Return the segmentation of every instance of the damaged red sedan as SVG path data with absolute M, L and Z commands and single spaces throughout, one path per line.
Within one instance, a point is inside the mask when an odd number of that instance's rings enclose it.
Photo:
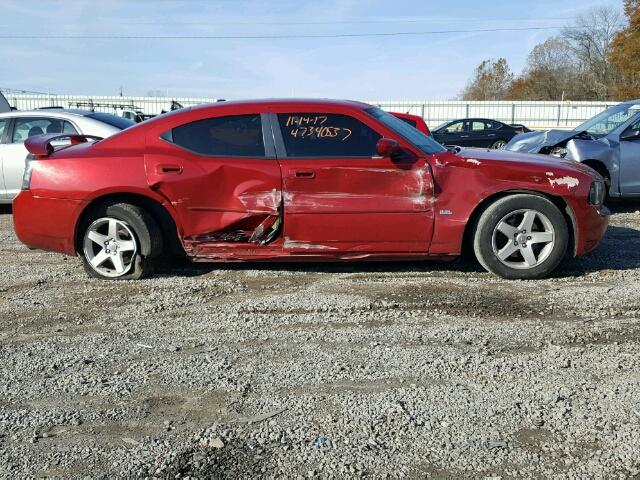
M 399 118 L 367 104 L 348 101 L 272 100 L 218 103 L 179 110 L 142 123 L 101 141 L 76 135 L 66 136 L 70 146 L 55 149 L 51 143 L 60 144 L 60 134 L 30 138 L 26 144 L 30 154 L 21 192 L 14 203 L 15 230 L 20 240 L 30 247 L 81 256 L 88 274 L 99 278 L 136 279 L 148 275 L 159 258 L 179 251 L 194 261 L 319 260 L 405 259 L 454 258 L 468 247 L 486 269 L 504 278 L 527 279 L 543 277 L 555 269 L 567 253 L 580 256 L 596 248 L 608 225 L 608 212 L 602 204 L 605 192 L 603 180 L 595 171 L 581 164 L 535 155 L 477 149 L 447 150 Z

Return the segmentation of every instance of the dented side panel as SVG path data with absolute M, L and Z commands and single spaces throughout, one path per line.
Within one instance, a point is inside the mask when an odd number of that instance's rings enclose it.
M 280 170 L 276 159 L 232 158 L 199 156 L 168 144 L 145 153 L 145 166 L 149 187 L 169 200 L 181 220 L 185 248 L 209 242 L 250 242 L 256 229 L 268 222 L 271 217 L 279 217 L 282 196 Z
M 309 158 L 301 159 L 280 159 L 283 176 L 284 224 L 285 250 L 316 250 L 323 251 L 338 250 L 369 252 L 427 252 L 433 229 L 433 185 L 430 170 L 424 159 L 417 159 L 411 164 L 399 165 L 386 158 Z M 298 176 L 301 171 L 312 176 Z

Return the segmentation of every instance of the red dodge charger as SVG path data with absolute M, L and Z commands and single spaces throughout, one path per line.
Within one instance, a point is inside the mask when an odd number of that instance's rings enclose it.
M 403 259 L 454 258 L 468 247 L 486 269 L 504 278 L 527 279 L 543 277 L 556 268 L 566 254 L 581 255 L 595 249 L 607 229 L 608 211 L 602 204 L 605 192 L 602 177 L 585 165 L 544 156 L 479 149 L 448 150 L 402 120 L 371 105 L 349 101 L 301 100 L 267 100 L 218 103 L 183 109 L 143 122 L 105 140 L 69 135 L 70 145 L 59 149 L 60 135 L 32 137 L 25 143 L 30 153 L 21 192 L 14 202 L 15 229 L 20 240 L 30 247 L 81 256 L 88 273 L 99 278 L 138 279 L 150 273 L 157 258 L 174 253 L 186 254 L 192 261 L 319 260 Z

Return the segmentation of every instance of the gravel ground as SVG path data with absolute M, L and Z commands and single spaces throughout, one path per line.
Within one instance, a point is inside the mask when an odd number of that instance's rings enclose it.
M 640 478 L 640 212 L 640 205 L 617 206 L 609 233 L 597 253 L 567 262 L 554 278 L 542 281 L 502 281 L 466 263 L 393 263 L 326 265 L 254 265 L 182 266 L 139 282 L 104 282 L 87 278 L 78 259 L 26 249 L 13 236 L 11 212 L 0 213 L 0 476 L 5 477 L 294 477 L 395 477 Z

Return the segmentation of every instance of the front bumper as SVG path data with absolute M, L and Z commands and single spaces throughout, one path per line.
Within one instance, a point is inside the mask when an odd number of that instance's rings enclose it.
M 22 191 L 15 199 L 13 203 L 13 214 L 14 228 L 18 239 L 29 247 L 72 255 L 76 255 L 74 237 L 76 220 L 83 207 L 83 202 L 76 200 L 47 198 L 34 196 L 31 191 Z
M 582 211 L 582 214 L 576 218 L 577 223 L 576 256 L 583 255 L 595 250 L 606 233 L 608 226 L 611 212 L 605 205 L 599 206 L 590 206 Z

